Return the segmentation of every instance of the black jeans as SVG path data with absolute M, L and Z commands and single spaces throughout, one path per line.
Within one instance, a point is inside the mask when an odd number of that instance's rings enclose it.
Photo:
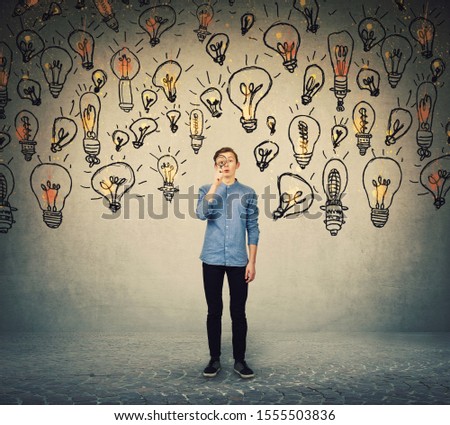
M 223 307 L 222 292 L 224 277 L 226 272 L 229 285 L 230 297 L 230 311 L 232 322 L 232 333 L 233 355 L 235 361 L 241 361 L 245 359 L 247 327 L 245 308 L 248 292 L 248 284 L 245 280 L 245 266 L 241 267 L 210 265 L 203 262 L 203 277 L 205 294 L 208 307 L 207 322 L 207 329 L 209 349 L 211 358 L 219 358 L 221 354 L 221 320 Z

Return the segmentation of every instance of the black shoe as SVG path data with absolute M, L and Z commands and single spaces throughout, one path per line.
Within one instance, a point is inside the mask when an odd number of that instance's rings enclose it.
M 234 365 L 234 371 L 238 374 L 239 374 L 241 378 L 250 378 L 254 377 L 254 373 L 252 369 L 248 367 L 248 366 L 245 361 L 236 361 Z
M 221 365 L 219 360 L 215 360 L 211 359 L 206 367 L 203 372 L 203 376 L 208 377 L 215 377 L 220 370 L 221 369 Z

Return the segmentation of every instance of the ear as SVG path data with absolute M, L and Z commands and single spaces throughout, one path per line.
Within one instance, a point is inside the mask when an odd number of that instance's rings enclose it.
M 240 166 L 240 162 L 237 162 L 236 164 L 236 168 L 237 170 Z

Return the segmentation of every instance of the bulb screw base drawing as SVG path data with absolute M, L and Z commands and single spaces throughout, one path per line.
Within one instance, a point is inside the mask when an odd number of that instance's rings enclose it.
M 199 151 L 202 146 L 204 137 L 203 136 L 191 135 L 191 146 L 195 154 L 198 154 Z
M 358 133 L 357 135 L 356 133 L 357 141 L 357 146 L 359 149 L 360 155 L 363 156 L 365 155 L 367 150 L 371 145 L 370 140 L 373 136 L 370 134 Z
M 15 211 L 16 209 L 11 207 L 8 202 L 5 202 L 0 200 L 0 233 L 7 233 L 10 228 L 11 228 L 13 223 L 14 223 L 12 211 Z
M 21 147 L 22 147 L 21 151 L 26 161 L 30 161 L 35 153 L 36 152 L 35 147 L 37 143 L 32 141 L 20 141 Z
M 431 147 L 433 140 L 433 133 L 430 131 L 419 130 L 416 134 L 416 139 L 418 146 L 419 144 L 419 148 L 417 151 L 421 161 L 431 156 L 431 151 L 428 149 Z
M 389 210 L 387 209 L 373 208 L 371 212 L 371 220 L 375 227 L 380 228 L 384 227 L 388 219 L 389 215 Z
M 397 85 L 401 78 L 402 74 L 394 73 L 388 73 L 388 79 L 389 83 L 392 88 L 396 88 Z
M 4 119 L 6 118 L 5 111 L 4 107 L 5 108 L 8 102 L 8 93 L 6 88 L 2 89 L 0 89 L 0 119 Z
M 107 26 L 111 29 L 116 32 L 119 32 L 119 24 L 114 14 L 112 14 L 103 18 L 103 20 Z
M 58 211 L 44 211 L 43 214 L 43 220 L 46 225 L 50 228 L 55 229 L 59 227 L 62 221 L 62 212 Z
M 297 60 L 295 59 L 294 59 L 287 61 L 283 62 L 284 67 L 291 73 L 293 73 L 294 72 L 296 67 L 297 67 Z
M 63 85 L 61 84 L 52 83 L 49 85 L 49 89 L 53 97 L 54 98 L 58 98 L 63 88 Z
M 245 119 L 241 117 L 241 121 L 240 119 L 243 128 L 245 129 L 247 133 L 250 133 L 254 131 L 257 127 L 257 119 Z
M 308 153 L 304 154 L 295 154 L 294 156 L 299 166 L 303 169 L 305 169 L 308 164 L 310 163 L 312 157 L 312 153 Z

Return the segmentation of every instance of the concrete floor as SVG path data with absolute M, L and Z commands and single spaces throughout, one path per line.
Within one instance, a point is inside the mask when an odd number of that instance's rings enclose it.
M 244 380 L 234 373 L 231 355 L 231 334 L 225 333 L 223 337 L 222 370 L 216 378 L 205 379 L 201 373 L 208 360 L 206 333 L 144 333 L 122 334 L 70 333 L 0 334 L 0 404 L 280 404 L 450 404 L 450 333 L 309 333 L 251 334 L 248 340 L 247 361 L 257 374 L 253 379 Z

